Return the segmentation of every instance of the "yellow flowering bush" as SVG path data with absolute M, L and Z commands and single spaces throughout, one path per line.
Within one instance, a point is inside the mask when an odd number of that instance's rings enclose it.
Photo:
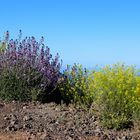
M 91 74 L 94 78 L 93 79 L 92 86 L 94 93 L 96 97 L 96 101 L 98 105 L 99 111 L 101 115 L 101 120 L 104 126 L 106 126 L 109 128 L 114 128 L 118 129 L 122 128 L 127 127 L 132 124 L 132 119 L 134 111 L 135 102 L 139 101 L 136 99 L 140 98 L 139 94 L 140 92 L 138 82 L 138 74 L 135 68 L 135 67 L 126 66 L 122 64 L 116 64 L 112 66 L 107 66 L 99 71 L 91 73 Z
M 137 82 L 137 85 L 134 92 L 135 94 L 135 96 L 133 98 L 133 118 L 134 124 L 139 125 L 140 125 L 140 76 L 137 76 L 137 80 L 136 78 Z

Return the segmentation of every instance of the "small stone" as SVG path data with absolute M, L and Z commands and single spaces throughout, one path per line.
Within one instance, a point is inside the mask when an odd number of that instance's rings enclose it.
M 43 134 L 40 138 L 41 140 L 45 140 L 49 137 L 47 137 L 48 135 L 47 134 Z
M 6 129 L 6 131 L 11 131 L 12 129 L 11 125 L 10 127 L 9 125 Z
M 28 140 L 32 140 L 32 138 L 30 137 L 28 137 Z
M 11 113 L 12 112 L 16 111 L 16 108 L 12 108 L 14 109 L 11 109 Z
M 17 120 L 13 120 L 9 123 L 12 125 L 14 125 L 18 123 L 18 121 Z
M 0 103 L 0 108 L 3 108 L 4 106 L 4 104 Z
M 32 120 L 32 117 L 30 116 L 24 116 L 23 119 L 23 121 L 27 121 Z
M 38 133 L 37 132 L 32 130 L 32 131 L 29 132 L 30 135 L 34 136 Z
M 24 127 L 20 124 L 15 124 L 14 127 L 18 129 L 16 130 L 19 130 L 23 128 Z
M 14 126 L 8 126 L 6 129 L 6 131 L 17 131 L 17 128 Z
M 23 106 L 23 109 L 27 109 L 27 106 Z
M 69 136 L 66 136 L 66 139 L 69 140 L 73 140 L 73 138 Z
M 101 140 L 109 140 L 109 137 L 105 134 L 103 134 L 100 139 Z
M 123 140 L 127 140 L 127 136 L 124 136 L 120 139 Z
M 5 115 L 4 120 L 10 120 L 10 118 L 6 116 Z
M 101 132 L 102 131 L 98 128 L 99 129 L 94 130 L 94 132 L 96 136 L 100 136 Z
M 26 128 L 31 129 L 32 127 L 32 125 L 27 123 L 28 124 L 24 124 L 23 127 L 25 130 Z
M 12 120 L 16 120 L 17 118 L 18 117 L 14 114 L 10 114 L 10 119 Z
M 39 106 L 38 109 L 42 109 L 42 106 Z
M 56 106 L 55 111 L 59 111 L 59 110 Z
M 44 127 L 43 129 L 43 132 L 46 133 L 47 133 L 47 131 Z
M 89 131 L 85 131 L 85 135 L 88 135 L 89 133 Z
M 40 115 L 38 116 L 41 118 L 44 116 Z

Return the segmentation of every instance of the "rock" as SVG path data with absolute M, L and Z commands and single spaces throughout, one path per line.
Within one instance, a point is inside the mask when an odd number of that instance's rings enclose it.
M 32 127 L 32 125 L 28 123 L 26 124 L 24 124 L 23 127 L 25 129 L 31 129 Z
M 24 127 L 20 124 L 16 124 L 14 125 L 17 129 L 18 130 L 22 129 Z
M 11 125 L 10 127 L 9 125 L 6 129 L 6 131 L 11 131 L 12 129 Z
M 27 121 L 32 120 L 32 117 L 27 115 L 23 117 L 23 121 Z
M 12 125 L 14 125 L 18 123 L 18 120 L 11 120 L 10 123 Z
M 10 116 L 9 116 L 11 120 L 17 120 L 17 116 L 14 114 L 10 114 Z
M 27 109 L 27 106 L 23 106 L 23 109 Z
M 99 129 L 96 129 L 94 130 L 95 136 L 100 136 L 101 134 L 101 129 L 97 128 Z
M 75 140 L 70 136 L 66 136 L 66 139 L 69 140 Z
M 39 118 L 42 118 L 44 116 L 40 115 L 39 114 Z
M 100 139 L 101 140 L 110 140 L 108 136 L 109 135 L 103 134 Z
M 5 115 L 4 120 L 10 120 L 10 117 L 6 116 Z
M 4 106 L 4 104 L 0 103 L 0 108 L 3 108 Z
M 55 111 L 59 111 L 61 110 L 57 107 L 56 106 Z
M 123 140 L 128 140 L 127 137 L 128 136 L 124 136 L 120 139 Z
M 40 138 L 42 140 L 47 140 L 48 136 L 45 132 Z
M 17 131 L 17 129 L 14 125 L 12 126 L 8 126 L 6 129 L 6 131 Z

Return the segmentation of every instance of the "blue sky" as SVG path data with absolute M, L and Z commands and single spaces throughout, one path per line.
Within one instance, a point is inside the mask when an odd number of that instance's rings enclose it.
M 101 65 L 110 64 L 118 62 L 123 62 L 130 65 L 137 64 L 135 65 L 140 66 L 140 0 L 0 0 L 0 5 L 1 9 L 0 16 L 0 35 L 1 39 L 6 30 L 9 30 L 12 38 L 16 38 L 18 34 L 19 29 L 22 29 L 23 36 L 35 36 L 38 40 L 42 35 L 45 37 L 46 43 L 50 48 L 53 55 L 58 52 L 62 60 L 63 58 L 63 65 L 77 63 L 83 64 L 86 67 L 91 67 L 97 64 Z

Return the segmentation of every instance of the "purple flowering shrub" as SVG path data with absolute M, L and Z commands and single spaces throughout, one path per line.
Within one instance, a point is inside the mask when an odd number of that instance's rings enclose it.
M 61 75 L 60 71 L 62 60 L 60 63 L 59 61 L 59 57 L 58 52 L 54 58 L 53 58 L 48 47 L 44 45 L 44 40 L 43 36 L 39 42 L 36 41 L 35 37 L 26 37 L 25 39 L 21 40 L 21 36 L 22 34 L 20 30 L 19 38 L 15 40 L 11 39 L 9 41 L 9 34 L 7 31 L 5 38 L 5 40 L 0 42 L 0 98 L 7 100 L 19 100 L 23 101 L 30 100 L 43 100 L 47 99 L 47 96 L 51 95 L 57 88 L 58 82 Z

